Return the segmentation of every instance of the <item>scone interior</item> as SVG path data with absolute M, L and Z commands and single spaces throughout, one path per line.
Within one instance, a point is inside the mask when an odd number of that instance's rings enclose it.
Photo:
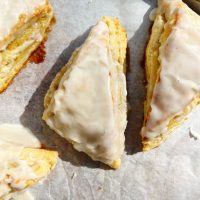
M 50 127 L 63 137 L 73 144 L 75 149 L 86 153 L 94 160 L 100 161 L 114 168 L 119 168 L 124 148 L 124 132 L 127 124 L 126 117 L 127 110 L 126 99 L 125 59 L 126 55 L 127 39 L 126 32 L 117 19 L 107 17 L 103 17 L 92 29 L 84 44 L 74 52 L 70 60 L 57 75 L 51 85 L 44 102 L 45 109 L 43 118 Z
M 1 8 L 6 10 L 0 12 L 0 27 L 4 30 L 0 35 L 0 92 L 4 91 L 8 86 L 12 80 L 15 76 L 26 63 L 31 55 L 38 47 L 42 41 L 46 40 L 48 30 L 49 30 L 53 17 L 53 11 L 52 7 L 47 0 L 38 0 L 32 3 L 33 5 L 31 7 L 31 2 L 27 0 L 23 2 L 21 1 L 15 2 L 15 4 L 13 0 L 8 0 L 5 6 L 3 1 L 0 5 L 5 7 Z M 2 22 L 8 19 L 7 23 Z
M 198 42 L 200 38 L 199 34 L 200 28 L 200 17 L 185 4 L 180 0 L 176 0 L 172 1 L 168 0 L 160 0 L 150 38 L 146 51 L 146 75 L 148 84 L 147 87 L 147 98 L 145 104 L 144 113 L 145 117 L 144 122 L 144 126 L 141 132 L 143 139 L 144 150 L 148 150 L 158 146 L 167 139 L 170 134 L 177 127 L 186 119 L 191 110 L 199 104 L 200 100 L 200 90 L 199 86 L 200 66 L 199 68 L 200 60 L 198 54 L 200 51 L 200 46 Z
M 57 161 L 57 152 L 45 150 L 43 149 L 27 148 L 21 145 L 0 140 L 0 146 L 1 150 L 0 151 L 0 198 L 4 199 L 8 194 L 18 192 L 30 187 L 46 177 L 50 172 L 54 168 Z

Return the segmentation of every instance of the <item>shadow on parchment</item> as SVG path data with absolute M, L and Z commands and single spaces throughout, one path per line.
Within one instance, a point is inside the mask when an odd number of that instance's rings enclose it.
M 157 6 L 157 1 L 159 0 L 141 0 L 143 1 L 151 6 L 151 9 Z
M 90 32 L 89 28 L 84 34 L 78 37 L 70 43 L 70 44 L 62 53 L 59 57 L 56 62 L 47 74 L 42 81 L 40 85 L 32 96 L 29 103 L 26 107 L 24 112 L 20 118 L 21 123 L 32 131 L 41 142 L 44 146 L 46 148 L 58 151 L 61 159 L 72 164 L 76 166 L 86 166 L 90 168 L 97 168 L 110 169 L 104 165 L 99 162 L 91 162 L 91 160 L 86 154 L 78 152 L 74 150 L 71 144 L 70 144 L 64 139 L 53 131 L 49 129 L 45 122 L 42 119 L 42 115 L 44 110 L 43 103 L 45 95 L 52 81 L 60 70 L 68 61 L 73 51 L 77 48 L 84 42 Z
M 131 155 L 142 151 L 142 142 L 140 133 L 142 126 L 143 122 L 143 118 L 144 102 L 146 96 L 145 79 L 145 71 L 144 67 L 145 55 L 145 50 L 148 40 L 151 26 L 152 22 L 151 23 L 149 19 L 149 15 L 154 6 L 152 6 L 151 6 L 144 16 L 142 23 L 134 35 L 128 42 L 128 54 L 129 60 L 128 58 L 129 68 L 127 74 L 128 101 L 129 105 L 128 120 L 127 128 L 125 134 L 126 138 L 125 145 L 125 150 L 128 155 Z M 151 5 L 152 5 L 152 1 L 148 0 L 142 0 Z

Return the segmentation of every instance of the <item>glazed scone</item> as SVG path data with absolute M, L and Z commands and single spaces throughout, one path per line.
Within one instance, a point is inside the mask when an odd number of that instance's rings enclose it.
M 53 17 L 53 12 L 52 7 L 48 1 L 48 0 L 8 0 L 4 1 L 0 1 L 0 92 L 4 91 L 8 86 L 11 82 L 15 76 L 22 68 L 26 63 L 32 53 L 36 50 L 43 40 L 46 40 L 47 33 L 50 27 Z
M 185 4 L 180 0 L 160 0 L 148 45 L 146 51 L 146 75 L 148 84 L 147 87 L 147 98 L 145 104 L 145 111 L 144 126 L 141 132 L 143 139 L 144 150 L 148 150 L 158 146 L 167 139 L 171 132 L 186 119 L 188 114 L 200 103 L 200 56 L 199 58 L 200 50 L 200 17 Z
M 126 88 L 125 67 L 125 63 L 127 43 L 127 38 L 126 33 L 117 18 L 103 17 L 92 29 L 84 44 L 78 49 L 74 53 L 69 61 L 58 74 L 52 83 L 44 101 L 45 110 L 43 117 L 47 124 L 60 135 L 68 140 L 73 145 L 76 150 L 87 153 L 93 160 L 100 161 L 114 168 L 119 168 L 121 163 L 121 159 L 124 149 L 124 133 L 127 122 L 127 104 L 126 99 L 127 93 Z
M 0 199 L 4 199 L 8 194 L 19 192 L 27 188 L 32 186 L 45 178 L 51 171 L 55 167 L 57 160 L 57 152 L 42 149 L 30 148 L 24 146 L 13 142 L 8 142 L 0 139 Z

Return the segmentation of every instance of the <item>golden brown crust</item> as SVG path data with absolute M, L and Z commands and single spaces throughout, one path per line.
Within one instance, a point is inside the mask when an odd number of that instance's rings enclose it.
M 165 141 L 166 141 L 169 136 L 170 136 L 174 129 L 171 129 L 171 130 L 166 133 L 168 134 L 162 134 L 159 136 L 151 140 L 147 139 L 144 139 L 143 137 L 143 142 L 142 140 L 143 146 L 143 151 L 148 151 L 159 146 Z
M 40 160 L 46 161 L 45 162 L 46 166 L 48 166 L 48 171 L 54 169 L 55 166 L 57 161 L 58 153 L 56 151 L 52 151 L 44 149 L 38 149 L 28 148 L 24 148 L 21 153 L 20 155 L 20 159 L 22 160 L 26 160 L 31 165 L 35 162 L 37 166 L 37 161 Z M 44 176 L 46 173 L 46 171 L 43 171 L 36 169 L 35 173 L 36 173 L 41 176 L 44 172 Z

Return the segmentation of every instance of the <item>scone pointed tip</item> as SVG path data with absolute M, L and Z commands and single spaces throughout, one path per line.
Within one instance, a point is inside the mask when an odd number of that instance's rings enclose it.
M 116 159 L 118 160 L 114 160 L 111 166 L 113 169 L 119 169 L 121 166 L 121 159 Z

